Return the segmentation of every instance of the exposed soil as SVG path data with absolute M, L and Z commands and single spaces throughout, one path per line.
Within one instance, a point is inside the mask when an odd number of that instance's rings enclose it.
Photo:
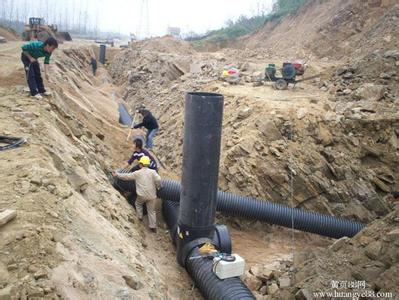
M 108 49 L 106 69 L 101 65 L 95 78 L 90 74 L 89 57 L 98 51 L 97 46 L 81 41 L 62 44 L 52 59 L 50 81 L 45 83 L 54 94 L 40 101 L 27 96 L 19 49 L 22 42 L 9 42 L 0 45 L 0 134 L 28 138 L 27 145 L 0 153 L 0 210 L 15 209 L 18 215 L 14 220 L 0 228 L 0 298 L 123 299 L 202 299 L 183 268 L 177 264 L 173 247 L 158 206 L 158 234 L 152 234 L 147 227 L 147 222 L 139 222 L 133 209 L 108 181 L 108 171 L 123 164 L 130 155 L 130 142 L 126 141 L 128 129 L 118 124 L 118 102 L 123 101 L 132 111 L 140 104 L 146 105 L 158 119 L 161 126 L 155 141 L 155 153 L 166 167 L 159 170 L 162 177 L 180 180 L 181 170 L 184 96 L 187 91 L 209 91 L 223 94 L 225 99 L 219 185 L 220 189 L 331 215 L 349 218 L 370 224 L 355 237 L 335 240 L 254 221 L 217 215 L 217 223 L 229 225 L 234 251 L 246 259 L 246 272 L 242 278 L 258 299 L 310 299 L 314 291 L 331 291 L 331 281 L 365 281 L 369 290 L 398 293 L 398 207 L 388 194 L 399 189 L 398 45 L 397 26 L 393 26 L 397 11 L 392 1 L 367 1 L 363 6 L 357 1 L 312 1 L 295 14 L 276 24 L 265 24 L 265 28 L 243 40 L 243 49 L 224 49 L 220 51 L 198 53 L 187 43 L 168 37 L 134 43 L 131 49 Z M 311 57 L 306 76 L 320 74 L 317 78 L 299 83 L 282 91 L 274 90 L 272 83 L 258 83 L 267 63 L 282 63 L 284 57 Z M 220 81 L 219 76 L 225 65 L 240 68 L 241 80 L 236 86 Z

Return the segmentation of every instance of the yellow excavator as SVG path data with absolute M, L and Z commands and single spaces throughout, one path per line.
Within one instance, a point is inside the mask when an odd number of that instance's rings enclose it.
M 44 41 L 51 36 L 56 38 L 59 42 L 66 41 L 71 41 L 72 39 L 68 32 L 62 32 L 58 31 L 57 25 L 49 25 L 45 24 L 44 18 L 32 17 L 29 19 L 29 23 L 25 25 L 25 29 L 22 34 L 23 40 L 28 41 L 35 39 L 39 40 Z

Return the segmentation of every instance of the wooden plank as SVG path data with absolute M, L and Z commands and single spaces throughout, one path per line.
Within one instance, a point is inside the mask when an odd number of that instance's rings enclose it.
M 0 213 L 0 226 L 2 226 L 4 225 L 13 219 L 17 216 L 17 212 L 15 210 L 7 209 L 6 210 Z

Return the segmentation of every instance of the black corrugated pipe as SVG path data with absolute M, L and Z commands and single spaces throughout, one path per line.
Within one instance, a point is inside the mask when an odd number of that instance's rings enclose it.
M 187 255 L 184 264 L 188 272 L 195 282 L 203 295 L 205 299 L 254 299 L 253 295 L 238 277 L 228 278 L 221 281 L 213 272 L 213 261 L 206 257 L 201 256 L 198 252 L 198 246 L 209 240 L 201 238 L 194 241 L 192 245 L 188 244 L 188 249 L 189 255 Z M 173 242 L 176 246 L 176 239 L 178 239 L 176 230 L 179 206 L 178 202 L 164 200 L 162 203 L 162 210 L 165 221 L 170 229 L 171 237 Z M 212 242 L 222 253 L 231 253 L 231 243 L 229 234 L 226 226 L 222 225 L 217 225 L 215 228 L 215 233 Z M 192 247 L 195 249 L 190 249 Z
M 253 219 L 290 228 L 294 227 L 295 229 L 313 233 L 334 238 L 339 238 L 345 236 L 351 237 L 355 235 L 366 226 L 365 224 L 346 219 L 317 213 L 302 209 L 294 208 L 279 204 L 265 201 L 249 197 L 240 196 L 224 192 L 218 190 L 217 197 L 217 210 L 228 215 Z M 168 200 L 178 202 L 180 194 L 180 183 L 170 180 L 162 180 L 163 187 L 158 196 L 164 200 Z
M 223 110 L 224 97 L 220 94 L 195 92 L 186 94 L 185 101 L 184 130 L 182 174 L 182 181 L 180 195 L 181 199 L 177 229 L 180 237 L 177 241 L 177 257 L 180 264 L 184 264 L 185 257 L 182 257 L 183 247 L 188 243 L 198 238 L 212 238 L 214 233 L 214 223 L 216 208 L 216 199 L 218 178 Z
M 217 210 L 227 215 L 253 219 L 290 228 L 294 227 L 295 229 L 334 238 L 340 238 L 344 236 L 352 237 L 365 227 L 366 225 L 362 223 L 342 218 L 317 213 L 303 209 L 291 208 L 287 206 L 250 197 L 240 196 L 220 191 L 217 192 Z M 166 179 L 161 181 L 163 187 L 158 194 L 159 198 L 176 202 L 180 202 L 180 184 L 175 181 Z M 125 191 L 131 191 L 130 184 L 117 180 L 121 185 Z
M 205 299 L 224 299 L 228 300 L 233 299 L 239 300 L 252 299 L 256 299 L 243 282 L 237 277 L 227 278 L 221 281 L 213 272 L 213 261 L 205 257 L 199 257 L 198 248 L 196 248 L 191 254 L 186 263 L 186 269 L 197 285 Z
M 99 56 L 99 61 L 103 64 L 105 64 L 106 58 L 106 45 L 102 44 L 100 45 Z
M 183 152 L 182 181 L 180 196 L 181 200 L 177 224 L 176 244 L 177 248 L 177 258 L 180 264 L 185 267 L 206 299 L 254 299 L 253 295 L 237 276 L 221 281 L 213 272 L 213 259 L 199 255 L 199 248 L 206 243 L 210 243 L 218 247 L 212 240 L 215 233 L 214 219 L 215 219 L 219 161 L 220 156 L 221 134 L 224 98 L 221 94 L 205 93 L 187 93 L 185 99 L 184 135 Z M 232 289 L 235 293 L 231 293 Z
M 119 123 L 123 125 L 131 126 L 132 124 L 132 118 L 128 112 L 127 108 L 126 107 L 123 103 L 119 103 L 118 105 L 119 117 Z
M 177 223 L 179 211 L 179 203 L 177 202 L 164 200 L 162 203 L 162 214 L 164 217 L 164 219 L 170 230 L 171 240 L 172 238 L 172 242 L 176 247 L 177 229 Z M 232 250 L 232 246 L 231 241 L 230 234 L 227 226 L 219 224 L 215 226 L 215 231 L 212 240 L 213 244 L 216 245 L 220 252 L 230 254 Z

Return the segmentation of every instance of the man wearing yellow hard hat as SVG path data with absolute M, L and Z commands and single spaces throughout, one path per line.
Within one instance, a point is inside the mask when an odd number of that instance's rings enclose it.
M 149 227 L 152 232 L 156 233 L 156 220 L 155 205 L 155 201 L 157 197 L 156 192 L 161 186 L 161 178 L 157 172 L 149 168 L 151 163 L 151 159 L 147 156 L 142 156 L 139 161 L 140 170 L 136 171 L 132 173 L 120 174 L 113 173 L 114 176 L 119 178 L 122 180 L 135 180 L 136 186 L 137 197 L 136 204 L 137 215 L 140 220 L 144 219 L 143 218 L 143 205 L 146 204 L 148 215 L 149 223 Z

